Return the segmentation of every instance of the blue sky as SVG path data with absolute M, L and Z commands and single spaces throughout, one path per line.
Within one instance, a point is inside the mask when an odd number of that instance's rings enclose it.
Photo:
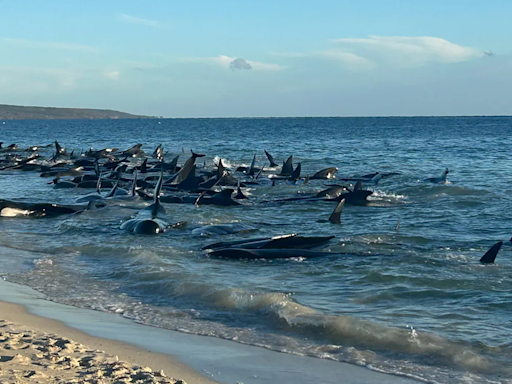
M 417 0 L 305 1 L 277 0 L 242 1 L 214 0 L 181 1 L 89 0 L 85 2 L 57 0 L 36 1 L 0 0 L 0 103 L 11 104 L 119 109 L 127 112 L 172 117 L 441 115 L 475 115 L 512 114 L 512 29 L 509 25 L 512 12 L 512 1 L 506 0 Z

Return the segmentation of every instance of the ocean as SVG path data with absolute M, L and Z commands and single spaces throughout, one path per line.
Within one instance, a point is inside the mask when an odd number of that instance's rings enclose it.
M 325 222 L 336 205 L 329 201 L 276 203 L 271 200 L 319 191 L 340 180 L 311 180 L 310 184 L 267 183 L 244 190 L 250 199 L 240 208 L 185 204 L 165 204 L 170 222 L 187 221 L 188 225 L 154 236 L 136 235 L 120 229 L 120 225 L 148 203 L 141 201 L 118 202 L 96 211 L 53 218 L 0 218 L 0 274 L 4 279 L 32 287 L 54 301 L 79 307 L 116 313 L 143 324 L 189 333 L 216 337 L 279 351 L 357 364 L 381 372 L 406 376 L 430 383 L 512 383 L 512 250 L 510 246 L 512 211 L 512 165 L 510 161 L 512 117 L 391 117 L 387 118 L 290 118 L 33 121 L 7 121 L 0 125 L 0 142 L 18 144 L 20 148 L 52 144 L 56 139 L 68 152 L 109 147 L 127 149 L 139 142 L 148 154 L 162 143 L 167 161 L 180 154 L 179 165 L 189 157 L 189 149 L 206 154 L 205 163 L 209 170 L 220 157 L 229 169 L 249 165 L 256 154 L 256 166 L 269 166 L 263 150 L 269 151 L 279 164 L 292 154 L 295 164 L 301 163 L 303 176 L 328 167 L 338 167 L 337 179 L 378 172 L 392 174 L 376 184 L 365 184 L 373 193 L 367 206 L 344 206 L 341 226 Z M 290 234 L 336 237 L 323 250 L 334 254 L 314 259 L 260 260 L 232 260 L 211 258 L 201 248 L 213 242 Z M 38 172 L 0 171 L 0 198 L 68 204 L 90 191 L 77 189 L 54 189 Z M 241 223 L 252 230 L 242 233 L 219 236 L 197 235 L 194 229 L 221 223 Z M 500 239 L 505 243 L 494 264 L 482 265 L 478 259 Z M 438 175 L 448 167 L 448 184 L 433 184 L 423 180 Z M 48 146 L 39 152 L 49 159 L 54 148 Z M 266 168 L 265 177 L 280 170 Z

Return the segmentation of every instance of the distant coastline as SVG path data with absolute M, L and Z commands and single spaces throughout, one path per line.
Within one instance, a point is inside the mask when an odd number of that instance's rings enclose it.
M 53 119 L 138 119 L 157 118 L 153 116 L 136 115 L 113 110 L 71 108 L 41 107 L 8 105 L 0 104 L 0 120 L 30 120 Z

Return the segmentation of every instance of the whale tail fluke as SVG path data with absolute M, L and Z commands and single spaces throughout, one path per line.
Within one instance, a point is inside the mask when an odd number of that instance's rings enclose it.
M 193 152 L 193 150 L 191 150 L 192 157 L 195 159 L 196 158 L 203 157 L 207 156 L 204 154 L 198 154 Z

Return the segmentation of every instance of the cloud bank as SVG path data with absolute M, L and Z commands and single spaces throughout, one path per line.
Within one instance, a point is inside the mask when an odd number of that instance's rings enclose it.
M 437 37 L 425 37 L 392 36 L 390 37 L 373 35 L 366 38 L 340 38 L 332 41 L 340 46 L 341 51 L 353 53 L 368 59 L 390 61 L 394 62 L 399 61 L 405 64 L 420 65 L 428 63 L 456 63 L 466 61 L 483 56 L 483 52 L 474 48 L 459 45 Z

